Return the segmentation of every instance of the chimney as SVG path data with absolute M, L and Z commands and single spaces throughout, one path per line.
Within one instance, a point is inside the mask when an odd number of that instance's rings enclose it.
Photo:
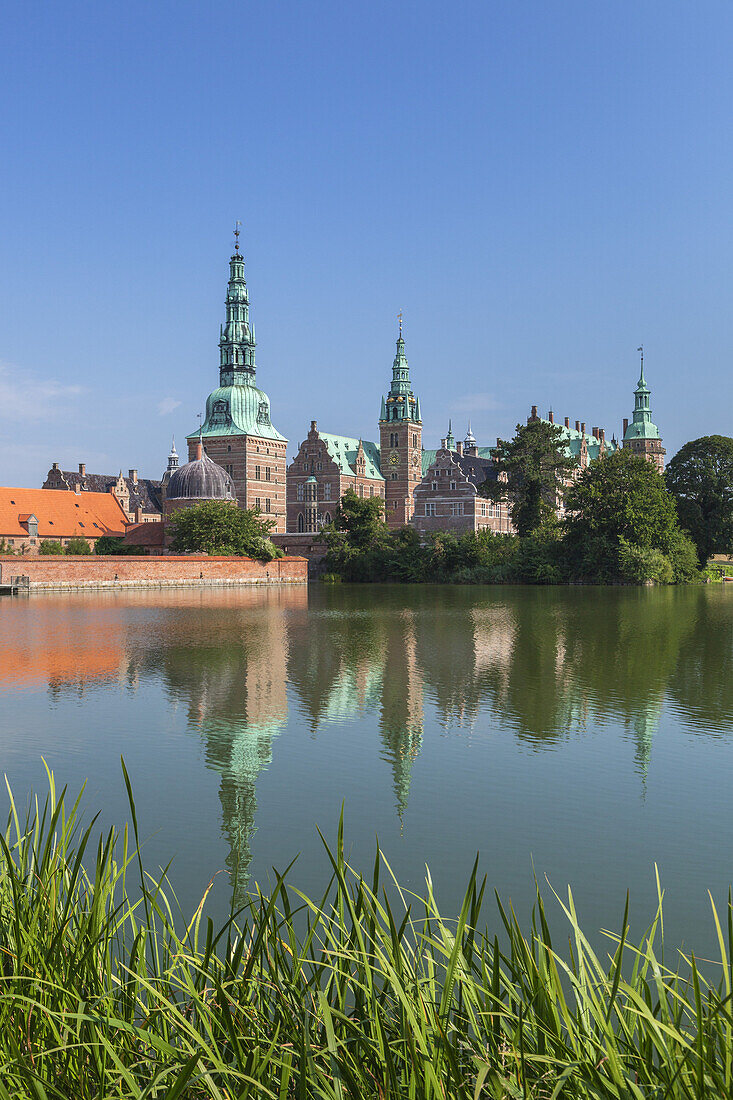
M 129 469 L 129 477 L 133 484 L 137 486 L 138 478 L 138 474 L 137 469 Z
M 538 406 L 534 405 L 531 408 L 531 419 L 537 419 L 537 407 Z
M 624 436 L 625 437 L 628 427 L 628 422 L 629 424 L 628 418 L 624 418 L 623 423 L 623 433 L 622 440 Z
M 593 426 L 592 429 L 592 436 L 596 438 L 599 438 L 599 429 L 597 426 Z
M 605 429 L 601 428 L 599 428 L 599 438 L 602 443 L 605 442 Z
M 553 410 L 549 410 L 548 415 L 548 419 L 551 424 L 554 424 L 554 414 Z
M 459 456 L 463 456 L 463 442 L 461 441 L 457 441 L 456 446 L 456 450 Z
M 143 523 L 143 514 L 141 505 L 137 505 L 135 509 L 134 515 L 135 523 Z
M 78 471 L 81 476 L 85 476 L 85 464 L 83 463 L 79 463 L 78 470 Z
M 199 439 L 196 444 L 195 453 L 195 460 L 202 460 L 202 453 L 203 449 L 201 440 Z
M 54 462 L 52 465 L 53 470 L 59 470 L 59 466 L 58 462 Z
M 81 490 L 80 484 L 76 481 L 74 485 L 74 490 L 76 494 L 80 494 Z
M 442 438 L 440 442 L 441 442 L 441 449 L 445 450 L 447 446 L 447 438 Z
M 569 417 L 566 416 L 564 419 L 564 424 L 565 428 L 569 429 L 570 425 L 570 421 Z
M 317 422 L 316 420 L 312 420 L 310 426 L 310 431 L 312 432 L 316 432 L 317 430 Z
M 586 426 L 585 422 L 581 422 L 581 432 L 583 436 L 585 436 L 586 430 Z
M 575 428 L 576 432 L 580 432 L 580 421 L 576 419 L 575 424 Z

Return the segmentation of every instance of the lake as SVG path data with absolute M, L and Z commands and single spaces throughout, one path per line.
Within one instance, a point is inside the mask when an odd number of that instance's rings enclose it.
M 193 907 L 214 876 L 214 915 L 226 912 L 235 870 L 240 891 L 299 856 L 293 881 L 314 894 L 326 883 L 326 863 L 317 828 L 333 839 L 343 803 L 349 858 L 370 873 L 376 836 L 401 883 L 420 891 L 428 863 L 441 905 L 454 911 L 477 851 L 490 885 L 526 916 L 533 893 L 533 874 L 563 894 L 571 883 L 587 930 L 619 926 L 627 888 L 631 891 L 632 934 L 640 935 L 655 906 L 655 862 L 665 889 L 666 936 L 704 952 L 715 949 L 707 892 L 724 901 L 733 866 L 733 586 L 648 589 L 319 585 L 293 589 L 56 594 L 0 601 L 0 732 L 3 768 L 20 802 L 46 786 L 42 758 L 74 791 L 87 780 L 86 806 L 106 825 L 128 820 L 120 756 L 131 774 L 149 867 L 173 861 L 172 876 L 185 911 Z

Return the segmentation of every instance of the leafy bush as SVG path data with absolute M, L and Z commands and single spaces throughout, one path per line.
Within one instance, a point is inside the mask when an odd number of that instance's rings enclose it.
M 672 565 L 668 558 L 658 549 L 642 548 L 629 543 L 622 539 L 619 554 L 619 569 L 621 578 L 631 583 L 639 584 L 649 582 L 653 582 L 661 584 L 671 584 L 674 580 L 674 573 Z
M 276 521 L 262 518 L 258 509 L 241 509 L 234 503 L 226 501 L 209 501 L 176 511 L 170 521 L 169 528 L 173 535 L 171 547 L 174 551 L 202 553 L 218 556 L 245 556 L 267 561 L 283 556 L 283 551 L 275 546 L 268 537 Z
M 56 540 L 44 539 L 40 542 L 38 551 L 40 555 L 49 556 L 59 556 L 64 554 L 64 549 L 60 541 Z
M 79 537 L 75 537 L 68 540 L 67 544 L 64 551 L 66 555 L 77 556 L 82 556 L 91 555 L 92 551 L 86 539 Z

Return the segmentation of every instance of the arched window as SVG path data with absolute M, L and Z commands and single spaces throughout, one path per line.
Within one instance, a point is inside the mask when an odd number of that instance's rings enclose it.
M 299 513 L 297 522 L 298 532 L 300 533 L 304 532 L 304 528 L 305 526 L 303 513 Z
M 326 512 L 323 517 L 323 524 L 328 526 L 331 522 L 331 516 L 330 512 Z

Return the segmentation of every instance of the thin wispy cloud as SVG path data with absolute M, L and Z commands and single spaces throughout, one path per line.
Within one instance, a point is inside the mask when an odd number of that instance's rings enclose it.
M 475 393 L 463 395 L 451 403 L 451 411 L 458 413 L 473 413 L 496 410 L 502 407 L 493 394 L 486 392 Z
M 158 403 L 157 407 L 159 416 L 163 417 L 170 414 L 183 403 L 179 400 L 170 397 L 166 397 Z
M 85 392 L 82 386 L 64 384 L 53 378 L 46 377 L 8 362 L 0 361 L 0 420 L 35 422 L 53 420 L 68 414 L 76 403 L 76 399 Z

